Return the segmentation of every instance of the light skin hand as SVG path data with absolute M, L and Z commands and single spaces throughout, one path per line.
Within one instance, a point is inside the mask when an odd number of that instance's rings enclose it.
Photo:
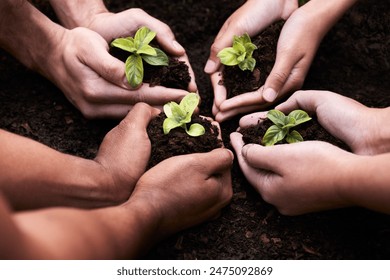
M 256 91 L 242 94 L 243 95 L 226 100 L 226 90 L 222 86 L 218 85 L 213 82 L 216 98 L 214 109 L 215 119 L 221 121 L 228 119 L 237 114 L 262 109 L 266 107 L 302 86 L 315 54 L 322 39 L 328 31 L 344 13 L 344 12 L 356 2 L 356 0 L 330 1 L 325 2 L 318 0 L 312 0 L 293 12 L 289 17 L 284 25 L 278 41 L 277 52 L 275 64 L 264 85 Z M 318 22 L 317 18 L 323 19 Z
M 276 108 L 286 113 L 296 109 L 302 109 L 306 111 L 317 115 L 318 120 L 323 127 L 334 136 L 340 139 L 348 145 L 354 153 L 365 155 L 374 155 L 376 154 L 390 152 L 390 146 L 389 142 L 390 136 L 390 130 L 384 125 L 390 116 L 390 108 L 379 109 L 367 107 L 352 99 L 332 92 L 324 91 L 316 91 L 311 90 L 307 91 L 299 91 L 295 93 L 285 102 L 277 106 Z M 242 118 L 242 125 L 250 123 L 250 118 Z
M 163 161 L 148 171 L 140 178 L 132 195 L 129 202 L 136 200 L 141 201 L 151 209 L 160 219 L 158 230 L 162 237 L 164 237 L 174 232 L 200 223 L 204 221 L 215 217 L 219 212 L 221 208 L 227 205 L 232 196 L 232 191 L 230 170 L 233 160 L 233 156 L 232 152 L 224 148 L 220 148 L 207 153 L 184 155 L 171 158 Z
M 279 145 L 267 147 L 255 144 L 244 145 L 241 134 L 235 131 L 231 136 L 231 142 L 235 150 L 242 171 L 248 180 L 266 202 L 274 205 L 284 215 L 296 215 L 330 209 L 350 206 L 351 202 L 344 197 L 341 190 L 343 179 L 349 172 L 348 164 L 353 159 L 353 155 L 325 142 L 309 141 L 299 143 Z
M 51 3 L 57 15 L 64 26 L 70 29 L 77 27 L 85 27 L 96 32 L 102 36 L 108 44 L 114 39 L 121 37 L 133 36 L 140 27 L 145 26 L 157 33 L 156 38 L 162 49 L 179 60 L 185 62 L 188 66 L 191 79 L 187 90 L 191 92 L 197 92 L 197 87 L 194 73 L 184 48 L 177 42 L 173 33 L 169 26 L 140 9 L 136 8 L 129 9 L 118 13 L 113 13 L 109 12 L 102 1 L 96 1 L 82 0 L 77 2 L 57 0 L 50 0 Z M 130 92 L 129 95 L 140 95 L 139 100 L 155 106 L 157 101 L 160 106 L 171 100 L 180 101 L 185 94 L 183 90 L 165 88 L 163 87 L 150 87 L 147 83 L 140 87 L 136 92 Z M 149 95 L 153 96 L 149 101 Z M 127 82 L 125 82 L 127 89 L 128 87 Z
M 260 102 L 258 92 L 246 94 L 247 96 L 238 97 L 227 100 L 225 87 L 217 83 L 221 80 L 221 75 L 222 69 L 220 61 L 217 57 L 218 52 L 226 47 L 230 47 L 233 39 L 233 35 L 240 35 L 247 33 L 251 36 L 255 36 L 272 23 L 278 20 L 288 18 L 298 5 L 296 0 L 285 0 L 269 1 L 249 0 L 229 17 L 222 27 L 211 47 L 209 58 L 204 69 L 206 73 L 210 74 L 212 84 L 214 91 L 214 96 L 213 113 L 217 121 L 223 121 L 238 113 L 247 112 L 249 108 L 238 108 L 243 105 L 241 99 L 246 103 L 248 103 L 247 99 L 251 99 L 251 95 L 255 95 L 255 100 L 248 104 L 252 110 L 263 108 L 256 105 Z M 234 106 L 235 110 L 225 109 L 224 106 L 230 107 L 229 103 L 234 105 L 237 101 L 241 106 Z

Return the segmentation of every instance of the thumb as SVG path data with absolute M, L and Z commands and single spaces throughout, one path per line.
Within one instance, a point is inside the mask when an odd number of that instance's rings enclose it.
M 275 64 L 264 85 L 263 96 L 264 100 L 268 102 L 272 102 L 276 100 L 276 98 L 280 95 L 283 88 L 288 80 L 294 65 L 289 59 L 283 56 L 277 55 L 276 59 Z
M 255 144 L 247 144 L 242 149 L 242 154 L 243 158 L 247 163 L 247 164 L 253 168 L 265 170 L 273 172 L 278 174 L 279 161 L 283 160 L 283 145 L 265 147 L 261 145 Z
M 202 162 L 210 176 L 212 175 L 219 174 L 224 172 L 231 167 L 233 163 L 234 157 L 233 153 L 228 149 L 224 148 L 219 148 L 211 151 L 207 153 L 200 153 L 199 152 L 197 161 Z

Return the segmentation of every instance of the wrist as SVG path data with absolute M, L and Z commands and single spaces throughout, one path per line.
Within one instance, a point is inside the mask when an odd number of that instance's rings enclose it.
M 78 27 L 89 27 L 93 21 L 96 15 L 103 13 L 107 13 L 108 11 L 104 4 L 102 0 L 95 1 L 83 0 L 75 1 L 51 0 L 49 0 L 54 10 L 62 25 L 69 29 L 72 29 Z

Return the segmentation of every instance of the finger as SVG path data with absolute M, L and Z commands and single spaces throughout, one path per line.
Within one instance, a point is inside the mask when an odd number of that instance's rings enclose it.
M 300 109 L 304 110 L 308 112 L 315 112 L 318 105 L 321 101 L 323 98 L 323 93 L 325 92 L 319 91 L 296 91 L 289 99 L 275 107 L 275 109 L 277 109 L 286 113 L 292 111 L 296 109 Z
M 247 144 L 242 149 L 242 155 L 245 160 L 250 166 L 254 168 L 261 169 L 273 172 L 273 173 L 280 174 L 281 170 L 281 162 L 286 159 L 286 155 L 290 153 L 290 151 L 285 149 L 288 144 L 273 146 L 264 147 L 264 146 L 257 144 Z M 293 149 L 293 148 L 290 144 L 288 148 Z M 294 144 L 298 145 L 299 143 Z
M 220 60 L 217 56 L 217 55 L 223 48 L 228 47 L 232 45 L 233 35 L 236 35 L 232 32 L 234 31 L 229 30 L 229 20 L 224 23 L 224 24 L 221 28 L 214 41 L 210 49 L 210 54 L 208 59 L 204 68 L 204 72 L 208 73 L 206 74 L 211 74 L 218 70 L 221 66 L 221 64 Z
M 212 176 L 226 172 L 226 170 L 230 169 L 233 163 L 234 157 L 233 153 L 229 150 L 224 148 L 218 148 L 206 153 L 200 153 L 196 154 L 197 156 L 197 161 L 203 165 L 207 171 L 209 176 Z
M 137 103 L 122 121 L 121 124 L 125 124 L 128 128 L 135 131 L 140 130 L 146 131 L 145 130 L 149 123 L 151 119 L 160 113 L 160 110 L 157 109 L 152 107 L 145 103 Z
M 261 170 L 257 170 L 248 164 L 242 154 L 242 148 L 244 147 L 244 143 L 242 139 L 242 134 L 241 134 L 237 132 L 234 132 L 230 134 L 230 136 L 231 144 L 235 151 L 235 152 L 240 168 L 248 181 L 253 186 L 260 192 L 260 187 L 262 182 L 259 177 L 263 172 Z
M 222 78 L 222 72 L 219 71 L 214 73 L 210 75 L 212 86 L 213 86 L 214 96 L 214 102 L 217 108 L 219 108 L 222 103 L 227 99 L 227 94 L 225 86 L 219 84 Z
M 225 100 L 220 106 L 220 110 L 223 111 L 228 111 L 234 109 L 238 107 L 246 107 L 250 106 L 257 105 L 269 106 L 269 104 L 265 102 L 261 94 L 262 89 L 261 89 L 254 91 L 241 94 Z
M 252 125 L 256 125 L 260 122 L 267 118 L 267 112 L 265 111 L 263 112 L 259 112 L 251 114 L 249 114 L 245 116 L 240 119 L 239 124 L 240 128 L 244 128 Z
M 264 105 L 259 105 L 257 106 L 253 105 L 255 106 L 250 106 L 237 108 L 226 112 L 221 111 L 217 113 L 217 114 L 215 117 L 216 121 L 221 122 L 225 121 L 232 118 L 237 115 L 246 113 L 256 111 L 263 109 L 264 109 Z
M 170 101 L 174 101 L 178 102 L 189 93 L 185 90 L 168 88 L 161 86 L 150 87 L 150 85 L 146 83 L 136 90 L 124 89 L 100 79 L 90 86 L 93 88 L 85 98 L 88 102 L 105 104 L 109 103 L 114 104 L 135 104 L 139 102 L 144 102 L 154 106 L 160 105 L 161 106 Z
M 198 91 L 196 81 L 195 74 L 190 63 L 188 56 L 185 54 L 178 58 L 179 61 L 184 61 L 188 67 L 189 74 L 191 78 L 190 82 L 188 86 L 188 91 L 191 92 L 196 92 Z
M 275 64 L 264 85 L 264 90 L 262 93 L 264 100 L 268 102 L 274 102 L 281 93 L 283 88 L 285 85 L 290 75 L 294 65 L 302 58 L 299 57 L 293 60 L 282 53 L 282 54 L 278 53 L 276 57 Z

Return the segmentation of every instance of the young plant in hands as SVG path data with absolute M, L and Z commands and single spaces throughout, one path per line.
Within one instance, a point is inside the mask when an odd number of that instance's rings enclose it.
M 258 47 L 252 43 L 251 39 L 247 33 L 246 33 L 241 36 L 234 35 L 233 46 L 222 49 L 217 55 L 223 65 L 232 66 L 238 65 L 242 71 L 248 70 L 252 72 L 256 64 L 256 60 L 252 56 L 255 49 Z
M 179 104 L 173 101 L 165 104 L 163 108 L 164 112 L 167 117 L 163 122 L 163 126 L 164 134 L 168 134 L 171 130 L 177 127 L 181 127 L 185 130 L 188 135 L 195 137 L 203 135 L 206 131 L 202 125 L 196 123 L 191 125 L 189 129 L 187 127 L 187 123 L 191 122 L 191 118 L 194 111 L 199 103 L 199 96 L 195 93 L 190 93 L 184 97 Z
M 296 130 L 290 131 L 290 129 L 298 125 L 311 120 L 311 118 L 305 111 L 301 110 L 295 110 L 291 112 L 287 116 L 282 112 L 278 110 L 270 110 L 267 114 L 267 118 L 274 123 L 266 132 L 262 140 L 262 144 L 265 146 L 271 146 L 285 139 L 289 143 L 294 143 L 303 141 L 302 136 Z
M 149 45 L 151 41 L 156 37 L 156 33 L 152 31 L 146 27 L 142 27 L 136 32 L 134 37 L 118 38 L 111 42 L 111 47 L 116 47 L 131 53 L 127 59 L 125 63 L 125 71 L 127 79 L 132 88 L 137 88 L 141 84 L 143 80 L 144 72 L 143 61 L 151 65 L 156 66 L 167 66 L 169 61 L 167 56 L 162 50 L 153 47 Z

